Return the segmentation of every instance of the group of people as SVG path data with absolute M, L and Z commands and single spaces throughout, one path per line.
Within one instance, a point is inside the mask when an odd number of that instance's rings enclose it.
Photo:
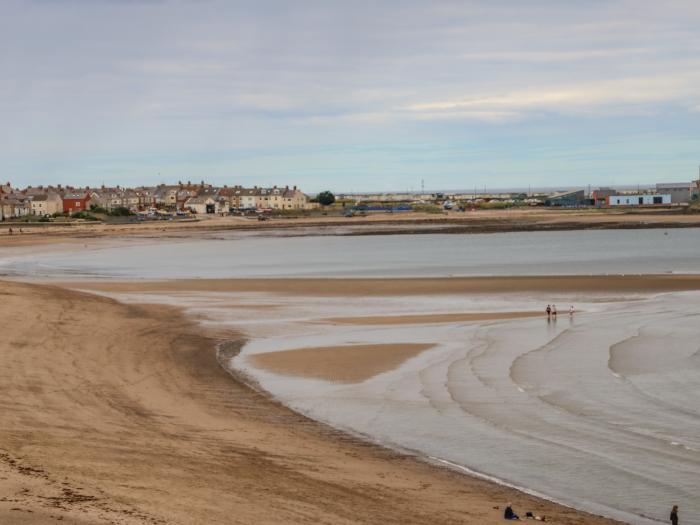
M 513 511 L 511 503 L 508 503 L 505 509 L 504 514 L 504 519 L 509 520 L 520 520 L 520 517 Z M 541 521 L 546 522 L 547 520 L 545 516 L 534 515 L 532 512 L 527 512 L 525 516 L 526 519 L 532 519 L 536 521 Z
M 504 514 L 504 520 L 520 520 L 520 517 L 513 511 L 511 503 L 508 503 L 505 509 Z M 670 515 L 670 521 L 671 525 L 679 525 L 678 510 L 679 510 L 678 505 L 673 505 Z M 541 516 L 535 515 L 531 512 L 527 512 L 525 516 L 526 519 L 532 519 L 538 521 L 548 521 L 544 515 Z
M 557 316 L 557 309 L 555 304 L 550 305 L 548 304 L 545 311 L 546 311 L 548 318 L 555 317 Z M 573 315 L 575 310 L 573 305 L 571 305 L 569 309 L 569 315 Z

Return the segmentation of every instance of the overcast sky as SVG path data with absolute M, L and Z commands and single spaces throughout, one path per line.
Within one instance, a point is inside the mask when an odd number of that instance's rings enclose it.
M 307 191 L 396 190 L 441 189 L 648 183 L 696 179 L 700 162 L 700 4 L 697 0 L 477 1 L 274 1 L 0 0 L 0 177 L 18 185 L 50 183 L 131 185 L 202 179 L 223 184 L 299 184 Z

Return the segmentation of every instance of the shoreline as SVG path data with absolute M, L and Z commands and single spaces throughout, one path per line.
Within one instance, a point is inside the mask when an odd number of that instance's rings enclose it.
M 206 235 L 228 232 L 306 236 L 434 234 L 464 234 L 611 229 L 651 229 L 700 228 L 700 214 L 680 210 L 523 209 L 508 209 L 436 214 L 414 213 L 410 215 L 398 214 L 383 214 L 361 217 L 321 216 L 298 218 L 278 218 L 263 222 L 235 216 L 218 217 L 208 216 L 192 221 L 159 221 L 143 223 L 105 223 L 35 224 L 26 226 L 19 222 L 0 223 L 0 246 L 24 246 L 75 241 L 82 242 L 98 239 L 121 238 L 185 237 L 197 234 Z M 8 235 L 9 228 L 15 229 L 15 234 Z M 21 227 L 24 233 L 17 233 Z
M 253 377 L 244 371 L 219 361 L 221 367 L 225 370 L 237 381 L 266 397 L 271 402 L 279 405 L 299 415 L 323 426 L 364 443 L 383 448 L 438 469 L 446 469 L 459 475 L 477 479 L 509 489 L 517 492 L 576 512 L 611 521 L 612 524 L 624 524 L 628 522 L 620 521 L 615 518 L 580 509 L 542 493 L 526 487 L 522 487 L 495 476 L 487 474 L 447 460 L 403 447 L 386 443 L 381 443 L 371 436 L 355 431 L 349 428 L 339 428 L 327 423 L 321 422 L 303 413 L 290 408 L 268 391 Z M 236 352 L 226 355 L 227 361 L 239 353 L 240 347 Z M 243 340 L 230 341 L 236 346 L 245 344 Z
M 303 522 L 309 519 L 345 523 L 456 523 L 473 521 L 488 524 L 502 523 L 502 506 L 511 499 L 518 508 L 553 517 L 553 524 L 611 524 L 619 522 L 559 506 L 476 478 L 458 474 L 353 438 L 282 407 L 234 378 L 219 365 L 215 343 L 241 337 L 208 333 L 173 307 L 122 304 L 111 299 L 51 286 L 3 282 L 4 313 L 9 328 L 3 342 L 3 390 L 9 399 L 24 399 L 23 404 L 4 406 L 5 423 L 0 431 L 0 449 L 10 457 L 22 457 L 23 468 L 37 470 L 39 482 L 46 477 L 47 488 L 29 488 L 21 470 L 10 468 L 10 480 L 25 511 L 13 510 L 19 503 L 0 502 L 0 516 L 30 524 L 51 523 L 63 516 L 77 523 L 97 523 L 119 516 L 123 523 L 187 523 L 197 518 L 210 523 L 227 523 L 232 512 L 246 523 Z M 22 315 L 35 303 L 42 302 L 40 322 L 62 328 L 52 341 L 42 346 Z M 58 506 L 47 506 L 44 494 L 61 479 L 83 495 Z M 78 399 L 82 410 L 74 410 Z
M 341 428 L 322 421 L 317 420 L 303 412 L 291 408 L 266 389 L 251 375 L 242 369 L 236 368 L 230 365 L 231 359 L 239 354 L 246 341 L 245 338 L 233 341 L 228 341 L 216 346 L 231 344 L 235 347 L 235 352 L 226 352 L 225 362 L 220 359 L 217 351 L 220 366 L 230 374 L 234 380 L 243 384 L 252 390 L 264 396 L 269 401 L 313 422 L 349 438 L 357 440 L 361 443 L 379 447 L 396 453 L 408 459 L 414 460 L 440 470 L 446 469 L 459 475 L 483 481 L 489 484 L 494 484 L 500 487 L 570 510 L 575 513 L 582 513 L 596 519 L 601 519 L 609 521 L 611 525 L 632 523 L 617 518 L 579 508 L 532 489 L 515 484 L 496 476 L 484 473 L 439 457 L 432 456 L 417 450 L 410 449 L 399 445 L 382 442 L 371 436 L 349 428 Z M 549 521 L 555 523 L 568 523 L 553 520 L 550 516 Z M 591 520 L 583 523 L 593 523 Z M 633 519 L 637 516 L 629 516 Z

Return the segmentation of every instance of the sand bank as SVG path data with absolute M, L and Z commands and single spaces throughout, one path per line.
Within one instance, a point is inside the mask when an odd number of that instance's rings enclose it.
M 391 370 L 399 366 L 405 361 L 432 347 L 430 344 L 397 343 L 397 344 L 350 345 L 339 346 L 304 348 L 255 354 L 248 357 L 255 366 L 279 374 L 315 378 L 338 382 L 356 382 L 363 381 L 381 373 Z
M 659 275 L 557 276 L 420 278 L 327 278 L 257 279 L 190 279 L 173 281 L 113 282 L 73 282 L 66 285 L 75 288 L 107 292 L 265 292 L 281 294 L 317 296 L 396 296 L 452 294 L 541 292 L 546 293 L 658 293 L 700 289 L 700 275 L 663 274 Z
M 0 315 L 3 320 L 3 336 L 0 340 L 0 507 L 0 522 L 33 524 L 62 523 L 182 524 L 363 523 L 413 524 L 458 523 L 501 524 L 501 510 L 493 508 L 511 499 L 517 508 L 553 516 L 552 523 L 602 525 L 614 522 L 552 504 L 493 484 L 445 470 L 348 437 L 298 415 L 239 384 L 218 365 L 213 344 L 220 339 L 236 340 L 237 333 L 206 334 L 172 308 L 123 305 L 108 299 L 53 287 L 0 282 Z
M 459 313 L 435 314 L 388 316 L 378 316 L 340 317 L 323 319 L 324 321 L 337 324 L 360 325 L 393 325 L 416 324 L 429 324 L 463 322 L 476 321 L 501 320 L 522 318 L 542 316 L 543 312 L 539 311 L 528 311 L 526 312 L 501 312 Z

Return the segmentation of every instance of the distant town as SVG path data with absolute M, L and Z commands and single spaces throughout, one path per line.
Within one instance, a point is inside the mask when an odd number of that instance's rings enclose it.
M 186 182 L 132 188 L 120 187 L 76 187 L 59 185 L 15 187 L 10 183 L 0 184 L 0 221 L 12 221 L 99 220 L 105 217 L 130 217 L 134 220 L 165 217 L 178 218 L 212 214 L 271 215 L 305 215 L 315 213 L 327 213 L 331 210 L 349 215 L 377 212 L 436 212 L 527 206 L 582 208 L 685 206 L 697 201 L 700 193 L 700 180 L 690 182 L 660 183 L 652 187 L 632 189 L 604 187 L 543 192 L 452 192 L 342 193 L 334 196 L 331 192 L 322 192 L 312 197 L 304 193 L 296 186 L 248 187 Z

